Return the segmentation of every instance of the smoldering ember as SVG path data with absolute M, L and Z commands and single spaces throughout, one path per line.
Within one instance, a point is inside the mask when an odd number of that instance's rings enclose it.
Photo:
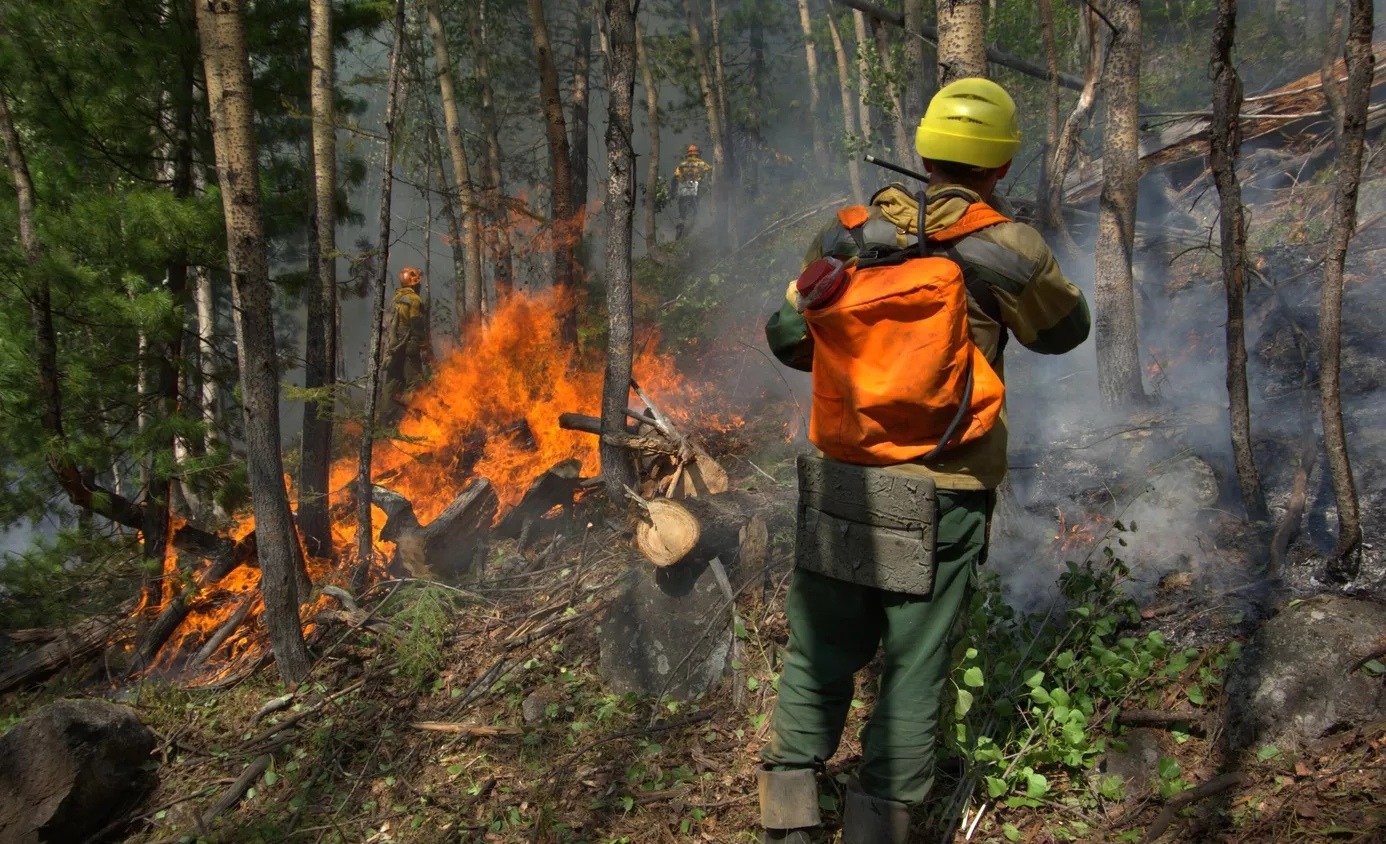
M 0 7 L 0 316 L 0 844 L 128 842 L 832 842 L 1381 842 L 1386 832 L 1386 306 L 1378 292 L 1386 253 L 1386 38 L 1374 0 L 1082 0 L 592 0 L 89 2 L 18 0 Z

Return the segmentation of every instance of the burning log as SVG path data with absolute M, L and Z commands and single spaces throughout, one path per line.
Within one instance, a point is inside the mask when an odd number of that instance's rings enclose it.
M 478 550 L 483 546 L 498 508 L 498 498 L 494 488 L 486 478 L 479 478 L 471 483 L 439 516 L 427 525 L 420 525 L 411 503 L 400 494 L 380 486 L 373 486 L 373 500 L 388 516 L 379 538 L 396 544 L 393 562 L 415 577 L 437 580 L 435 572 L 447 575 L 459 575 L 471 569 Z
M 582 463 L 577 459 L 567 459 L 556 464 L 534 480 L 519 503 L 504 516 L 496 527 L 496 535 L 500 538 L 518 538 L 520 547 L 524 547 L 534 524 L 553 508 L 562 506 L 565 518 L 571 518 L 574 498 L 580 484 Z
M 105 649 L 132 621 L 131 617 L 135 604 L 130 600 L 113 614 L 91 617 L 60 631 L 46 644 L 13 660 L 0 671 L 0 694 L 37 682 L 65 667 L 79 664 Z

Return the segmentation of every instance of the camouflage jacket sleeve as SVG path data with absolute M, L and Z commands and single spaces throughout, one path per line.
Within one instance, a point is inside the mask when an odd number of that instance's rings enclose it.
M 1004 324 L 1021 344 L 1031 351 L 1043 354 L 1060 354 L 1070 351 L 1087 339 L 1092 321 L 1084 294 L 1065 277 L 1054 256 L 1037 231 L 1027 225 L 1011 223 L 995 226 L 963 240 L 957 247 L 972 269 L 985 281 L 996 297 Z

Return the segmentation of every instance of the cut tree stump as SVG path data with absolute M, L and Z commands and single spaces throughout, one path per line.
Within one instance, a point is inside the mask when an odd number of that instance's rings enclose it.
M 483 549 L 498 507 L 498 498 L 494 488 L 486 478 L 474 480 L 435 520 L 421 526 L 410 501 L 400 494 L 377 485 L 373 486 L 373 501 L 388 515 L 380 539 L 396 543 L 392 563 L 417 578 L 436 579 L 461 575 L 472 569 L 479 551 Z
M 768 531 L 762 502 L 744 493 L 730 492 L 715 496 L 677 501 L 654 499 L 645 503 L 670 535 L 653 535 L 645 525 L 645 542 L 657 541 L 656 552 L 677 563 L 632 567 L 624 577 L 619 593 L 611 602 L 599 629 L 600 667 L 604 680 L 614 691 L 687 699 L 704 693 L 725 674 L 733 649 L 731 603 L 711 561 L 720 560 L 733 596 L 752 578 L 760 578 L 765 564 Z M 662 540 L 689 547 L 680 553 Z M 637 528 L 637 547 L 649 554 L 641 544 L 641 530 Z

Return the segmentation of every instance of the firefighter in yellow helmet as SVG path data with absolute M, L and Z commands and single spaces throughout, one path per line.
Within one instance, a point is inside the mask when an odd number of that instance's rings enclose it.
M 392 424 L 400 419 L 407 404 L 408 394 L 425 379 L 426 367 L 432 361 L 428 341 L 428 317 L 427 306 L 419 292 L 422 276 L 418 268 L 410 266 L 402 269 L 399 274 L 399 286 L 393 295 L 392 308 L 386 328 L 385 339 L 383 400 L 381 411 L 381 420 Z
M 876 372 L 854 363 L 850 352 L 922 321 L 883 285 L 886 279 L 910 280 L 905 269 L 920 256 L 919 238 L 957 263 L 966 294 L 967 336 L 974 362 L 983 357 L 995 376 L 1004 377 L 1003 354 L 1008 336 L 1037 354 L 1062 354 L 1087 338 L 1091 318 L 1083 295 L 1064 275 L 1037 230 L 1008 218 L 1002 198 L 992 194 L 1021 144 L 1014 103 L 1002 87 L 985 79 L 967 78 L 944 87 L 933 97 L 916 133 L 916 146 L 930 179 L 923 195 L 894 184 L 875 194 L 868 205 L 839 209 L 810 243 L 803 272 L 765 328 L 770 347 L 782 363 L 815 376 L 809 436 L 822 455 L 800 457 L 800 500 L 794 576 L 785 603 L 790 631 L 769 738 L 758 777 L 765 842 L 809 844 L 821 834 L 817 774 L 837 751 L 852 700 L 855 675 L 882 652 L 880 690 L 861 736 L 861 760 L 844 802 L 842 844 L 905 844 L 910 841 L 911 807 L 928 799 L 933 785 L 937 739 L 954 651 L 978 566 L 986 557 L 994 491 L 1007 473 L 1005 417 L 973 439 L 954 442 L 950 428 L 927 453 L 917 439 L 919 404 L 886 414 L 857 413 L 863 393 L 839 387 L 843 373 Z M 850 288 L 857 275 L 821 269 L 850 262 L 855 272 L 889 266 L 896 275 L 867 275 L 868 290 L 893 318 L 830 322 L 837 296 L 845 303 L 835 313 L 861 308 L 865 295 Z M 919 382 L 920 372 L 934 365 L 933 347 L 918 344 L 870 387 L 883 390 Z M 870 453 L 839 448 L 844 437 L 869 432 Z M 912 267 L 921 282 L 940 267 L 933 256 Z
M 711 165 L 702 158 L 697 144 L 688 144 L 685 157 L 675 169 L 673 177 L 673 187 L 677 200 L 678 221 L 676 225 L 676 238 L 682 238 L 686 230 L 690 230 L 696 222 L 698 208 L 701 195 L 708 190 L 712 169 Z

